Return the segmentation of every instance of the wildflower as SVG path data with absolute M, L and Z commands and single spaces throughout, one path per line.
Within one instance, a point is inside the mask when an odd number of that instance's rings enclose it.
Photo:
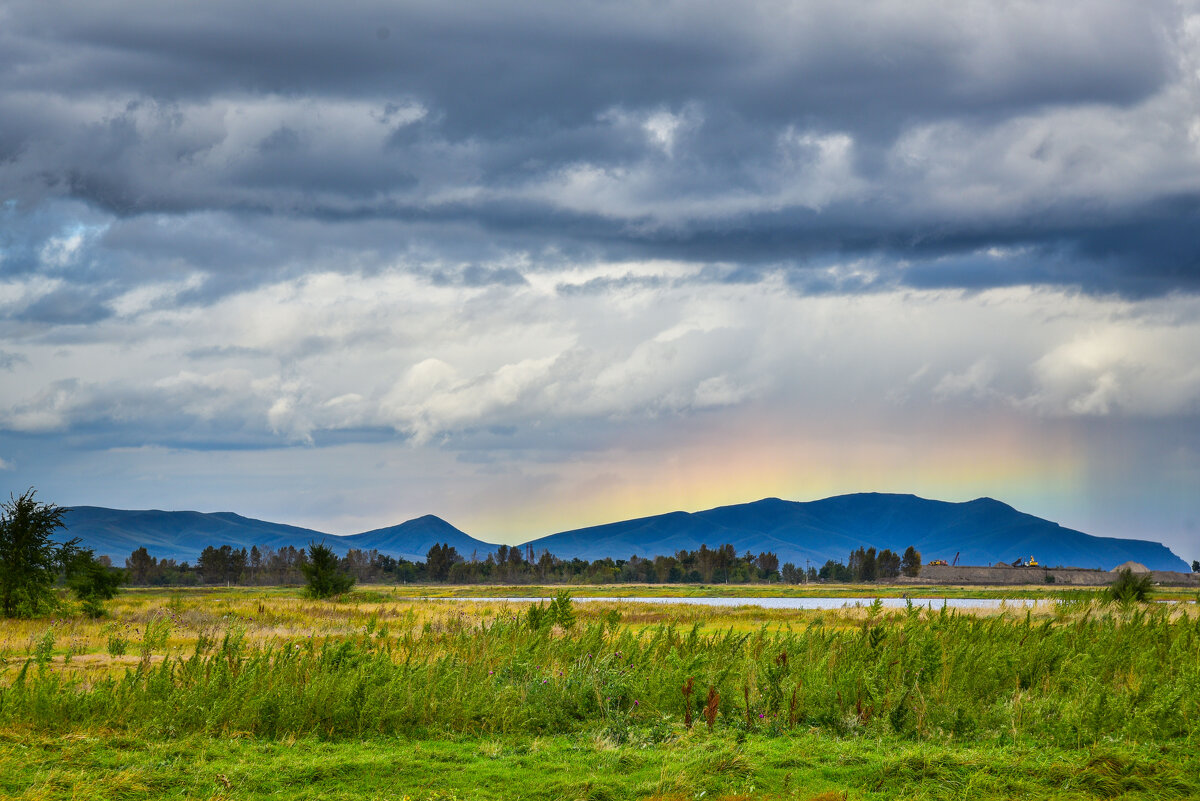
M 760 719 L 762 719 L 766 716 L 762 713 L 760 713 L 759 716 Z
M 635 700 L 634 703 L 634 707 L 639 706 L 639 701 Z

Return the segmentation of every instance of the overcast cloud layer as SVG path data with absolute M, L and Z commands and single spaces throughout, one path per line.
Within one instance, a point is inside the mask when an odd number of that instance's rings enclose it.
M 840 3 L 367 3 L 348 8 L 302 3 L 0 3 L 0 478 L 69 503 L 223 509 L 348 532 L 432 511 L 481 537 L 521 539 L 590 522 L 777 494 L 802 499 L 845 490 L 899 490 L 958 500 L 988 494 L 1093 533 L 1161 539 L 1190 559 L 1200 557 L 1200 13 L 1197 2 L 906 2 Z

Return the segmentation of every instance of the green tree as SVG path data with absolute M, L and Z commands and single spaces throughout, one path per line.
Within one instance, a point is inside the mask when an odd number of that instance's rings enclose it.
M 853 581 L 874 582 L 877 576 L 876 551 L 873 547 L 865 549 L 861 547 L 850 553 L 848 566 L 853 576 Z
M 197 567 L 205 583 L 215 584 L 222 581 L 226 572 L 226 558 L 231 546 L 224 546 L 220 549 L 209 545 L 204 548 L 197 561 Z
M 876 556 L 876 567 L 878 578 L 890 579 L 900 575 L 902 564 L 902 557 L 889 549 L 885 549 Z
M 852 581 L 854 577 L 853 573 L 850 568 L 843 564 L 834 560 L 828 560 L 820 569 L 816 576 L 822 581 L 830 581 L 844 583 Z
M 60 570 L 76 551 L 77 539 L 60 544 L 51 539 L 56 530 L 65 527 L 62 518 L 68 509 L 36 501 L 34 489 L 30 488 L 22 495 L 0 505 L 0 613 L 5 617 L 29 617 L 53 610 L 58 605 L 52 588 Z
M 146 547 L 142 546 L 135 550 L 125 559 L 125 565 L 130 583 L 137 585 L 143 585 L 148 584 L 151 577 L 158 569 L 158 560 L 149 553 Z
M 723 578 L 726 583 L 729 583 L 730 577 L 730 570 L 737 558 L 736 550 L 732 544 L 726 543 L 718 548 L 715 553 L 715 566 L 723 572 Z
M 65 566 L 68 586 L 79 601 L 85 614 L 93 618 L 103 617 L 105 613 L 102 602 L 112 599 L 118 593 L 118 588 L 125 578 L 124 572 L 110 567 L 95 557 L 92 549 L 79 549 L 72 552 Z
M 776 554 L 772 552 L 762 552 L 755 558 L 754 563 L 758 570 L 760 577 L 769 580 L 779 571 L 779 560 Z
M 910 577 L 916 577 L 919 575 L 922 562 L 920 553 L 911 545 L 906 548 L 901 560 L 901 569 L 904 575 Z
M 298 565 L 308 582 L 308 593 L 313 598 L 325 598 L 346 592 L 353 586 L 355 579 L 341 568 L 339 559 L 333 551 L 322 543 L 310 543 L 307 561 Z
M 1192 571 L 1196 573 L 1200 573 L 1200 560 L 1193 560 L 1192 565 Z
M 448 578 L 452 566 L 461 559 L 455 548 L 444 543 L 433 545 L 426 554 L 426 568 L 429 579 L 436 581 L 444 581 Z M 516 548 L 510 548 L 507 555 L 511 561 L 515 555 L 514 569 L 520 563 L 520 551 Z

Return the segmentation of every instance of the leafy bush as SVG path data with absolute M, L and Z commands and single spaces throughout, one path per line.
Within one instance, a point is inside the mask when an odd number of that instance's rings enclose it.
M 56 641 L 55 632 L 53 627 L 46 630 L 40 638 L 34 643 L 33 654 L 34 660 L 40 665 L 44 666 L 51 661 Z
M 1142 602 L 1146 601 L 1153 586 L 1153 580 L 1151 574 L 1135 574 L 1130 568 L 1126 568 L 1121 571 L 1108 589 L 1108 596 L 1110 600 L 1122 603 Z
M 67 577 L 67 583 L 72 592 L 81 603 L 81 609 L 86 616 L 95 619 L 103 617 L 106 613 L 102 602 L 114 598 L 125 578 L 124 571 L 106 566 L 97 559 L 91 549 L 74 549 L 66 562 L 65 569 Z
M 531 605 L 526 612 L 526 621 L 529 629 L 535 631 L 557 625 L 566 631 L 575 626 L 576 618 L 569 593 L 563 589 L 552 599 L 548 605 L 540 603 Z
M 564 590 L 559 592 L 550 604 L 550 612 L 553 616 L 555 623 L 564 629 L 570 630 L 575 624 L 576 620 L 570 595 Z
M 124 656 L 127 650 L 128 644 L 128 640 L 115 633 L 108 636 L 107 641 L 107 651 L 113 658 Z

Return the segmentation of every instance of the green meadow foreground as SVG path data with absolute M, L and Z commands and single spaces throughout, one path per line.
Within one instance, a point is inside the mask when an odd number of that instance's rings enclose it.
M 1193 593 L 1162 604 L 1105 606 L 1084 595 L 974 612 L 864 606 L 830 612 L 595 602 L 544 604 L 531 616 L 529 603 L 428 601 L 407 596 L 424 588 L 367 587 L 330 602 L 303 599 L 298 588 L 126 592 L 111 604 L 107 621 L 79 617 L 0 622 L 0 798 L 399 798 L 424 799 L 971 798 L 1200 798 L 1200 617 Z

